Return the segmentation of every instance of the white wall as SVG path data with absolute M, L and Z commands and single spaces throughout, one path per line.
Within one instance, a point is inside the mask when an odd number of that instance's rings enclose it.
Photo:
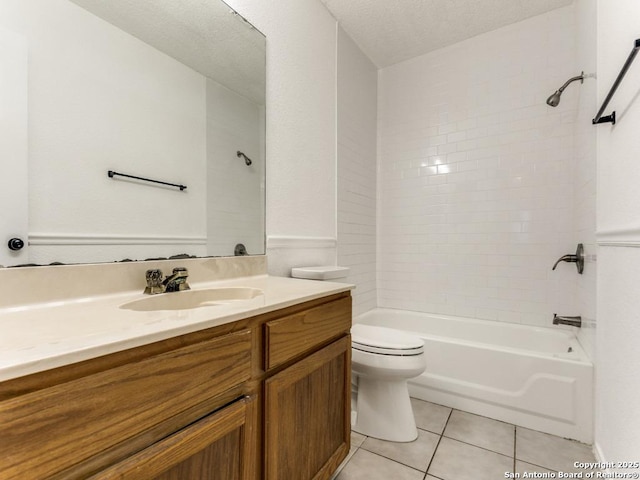
M 2 0 L 2 27 L 22 34 L 27 38 L 29 54 L 29 234 L 31 243 L 50 243 L 46 246 L 31 246 L 30 261 L 38 263 L 56 261 L 113 261 L 135 254 L 137 248 L 142 258 L 155 255 L 154 245 L 159 237 L 178 237 L 200 241 L 201 245 L 177 245 L 174 253 L 204 253 L 206 180 L 205 80 L 203 76 L 67 1 Z M 108 179 L 106 172 L 110 169 L 129 174 L 148 177 L 188 185 L 187 191 Z M 137 245 L 128 250 L 112 245 L 55 246 L 50 244 L 69 242 L 90 243 L 99 239 L 109 244 L 111 236 L 125 237 Z M 84 232 L 92 232 L 87 242 Z
M 258 105 L 214 81 L 207 79 L 207 193 L 207 254 L 215 256 L 233 256 L 235 244 L 242 243 L 250 254 L 264 254 L 264 185 L 265 161 L 263 147 L 264 106 Z M 251 159 L 251 165 L 246 165 L 245 160 L 237 156 L 237 151 L 241 151 Z
M 28 93 L 27 85 L 28 75 L 28 45 L 25 37 L 12 31 L 0 28 L 0 103 L 0 171 L 9 181 L 0 183 L 0 204 L 11 207 L 3 209 L 0 224 L 0 265 L 14 265 L 28 262 L 28 247 L 26 241 L 28 237 Z M 12 238 L 20 238 L 24 243 L 23 249 L 17 251 L 4 248 Z
M 338 236 L 338 265 L 350 267 L 350 274 L 346 281 L 356 285 L 356 289 L 352 292 L 354 316 L 376 307 L 376 178 L 377 90 L 377 69 L 342 29 L 338 27 L 337 141 L 338 183 L 337 206 Z
M 229 4 L 267 36 L 267 128 L 266 155 L 268 159 L 267 174 L 267 252 L 269 256 L 269 273 L 287 276 L 293 266 L 321 264 L 334 264 L 336 260 L 336 22 L 318 0 L 283 0 L 276 3 L 252 0 L 230 0 Z
M 538 325 L 550 325 L 553 313 L 576 315 L 574 288 L 576 269 L 573 264 L 561 264 L 554 273 L 550 269 L 560 255 L 575 252 L 574 215 L 574 157 L 573 142 L 580 83 L 571 85 L 565 92 L 557 109 L 545 105 L 546 98 L 569 78 L 580 73 L 575 56 L 575 21 L 573 7 L 565 7 L 381 70 L 379 77 L 379 242 L 378 303 L 382 306 Z
M 640 124 L 640 103 L 638 92 L 640 81 L 640 61 L 636 58 L 605 114 L 615 110 L 617 117 L 616 125 L 605 124 L 597 126 L 598 192 L 598 304 L 596 406 L 596 448 L 603 461 L 625 461 L 629 458 L 638 459 L 640 450 L 640 411 L 637 400 L 640 396 L 640 298 L 638 291 L 640 280 L 640 223 L 638 217 L 640 198 L 638 180 L 640 176 L 640 136 L 637 129 Z M 640 17 L 640 4 L 635 0 L 601 1 L 597 1 L 598 88 L 599 107 L 627 58 L 635 40 L 639 38 L 638 21 Z

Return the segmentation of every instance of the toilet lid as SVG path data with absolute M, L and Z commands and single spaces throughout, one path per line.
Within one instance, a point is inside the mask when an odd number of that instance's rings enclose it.
M 402 355 L 417 355 L 423 352 L 424 344 L 423 340 L 416 336 L 408 334 L 398 330 L 382 327 L 360 324 L 356 324 L 351 327 L 352 342 L 353 348 L 370 352 L 375 353 Z

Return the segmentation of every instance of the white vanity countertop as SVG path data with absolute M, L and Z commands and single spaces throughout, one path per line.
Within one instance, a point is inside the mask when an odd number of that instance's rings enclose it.
M 263 290 L 265 296 L 256 302 L 207 306 L 186 310 L 136 311 L 121 309 L 120 305 L 137 299 L 150 297 L 139 292 L 132 292 L 73 299 L 64 301 L 35 304 L 0 309 L 0 381 L 6 380 L 62 366 L 235 321 L 286 307 L 325 296 L 350 290 L 354 286 L 347 284 L 258 275 L 234 279 L 191 284 L 192 290 L 209 288 L 232 287 L 251 287 Z M 177 292 L 162 295 L 181 295 Z

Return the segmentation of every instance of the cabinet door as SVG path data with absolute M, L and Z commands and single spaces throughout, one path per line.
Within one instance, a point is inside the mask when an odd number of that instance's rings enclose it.
M 328 479 L 346 456 L 350 446 L 350 337 L 346 336 L 284 370 L 265 382 L 265 415 L 266 421 L 265 444 L 266 478 L 270 480 L 292 480 Z
M 142 451 L 92 477 L 95 480 L 117 479 L 144 480 L 150 479 L 159 480 L 244 480 L 255 479 L 256 433 L 256 412 L 254 399 L 246 397 L 202 419 L 188 427 L 154 444 Z

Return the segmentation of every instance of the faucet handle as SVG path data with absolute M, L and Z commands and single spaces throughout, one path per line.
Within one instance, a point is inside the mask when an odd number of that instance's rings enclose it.
M 183 267 L 177 267 L 173 269 L 172 275 L 167 277 L 163 282 L 165 288 L 165 292 L 172 292 L 179 291 L 190 290 L 190 286 L 187 282 L 188 274 L 187 268 Z
M 568 254 L 561 257 L 556 261 L 551 270 L 555 270 L 557 266 L 560 262 L 576 263 L 576 266 L 579 274 L 582 274 L 584 269 L 584 248 L 582 242 L 577 245 L 576 254 Z
M 165 289 L 163 282 L 163 272 L 159 269 L 150 269 L 146 271 L 145 277 L 147 285 L 144 292 L 145 294 L 149 294 L 164 293 Z

